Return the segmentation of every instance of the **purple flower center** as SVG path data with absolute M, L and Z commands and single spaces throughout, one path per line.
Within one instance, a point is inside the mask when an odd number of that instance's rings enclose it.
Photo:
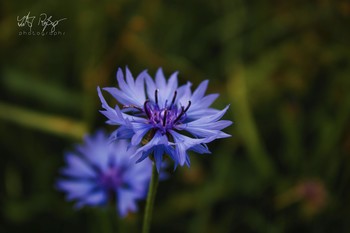
M 168 130 L 173 129 L 175 125 L 183 122 L 186 118 L 186 113 L 191 105 L 191 100 L 186 107 L 182 106 L 178 107 L 175 102 L 177 95 L 177 91 L 175 91 L 172 100 L 168 106 L 168 100 L 166 100 L 163 108 L 160 107 L 158 101 L 158 88 L 155 92 L 155 102 L 151 102 L 150 100 L 146 100 L 144 104 L 144 111 L 149 121 L 153 128 L 159 130 L 162 134 L 166 134 Z
M 112 167 L 107 170 L 103 172 L 100 176 L 99 180 L 102 187 L 108 192 L 113 191 L 117 188 L 122 185 L 123 181 L 122 172 L 121 170 L 114 167 Z

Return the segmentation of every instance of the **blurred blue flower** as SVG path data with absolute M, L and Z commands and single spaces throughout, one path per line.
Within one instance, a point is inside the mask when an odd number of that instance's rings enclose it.
M 102 89 L 108 92 L 122 105 L 122 109 L 117 105 L 113 108 L 109 106 L 103 96 L 99 87 L 97 89 L 104 110 L 100 111 L 108 118 L 108 124 L 121 126 L 110 136 L 112 140 L 123 138 L 131 138 L 131 145 L 143 145 L 133 153 L 141 161 L 152 155 L 158 170 L 160 169 L 164 154 L 168 155 L 175 161 L 175 167 L 178 165 L 185 165 L 190 166 L 190 161 L 187 151 L 191 150 L 201 154 L 210 152 L 205 144 L 217 139 L 231 136 L 220 131 L 233 123 L 227 120 L 220 120 L 227 110 L 229 106 L 220 111 L 209 107 L 219 95 L 217 94 L 204 95 L 208 85 L 208 80 L 202 82 L 192 94 L 191 89 L 191 82 L 178 87 L 177 72 L 173 73 L 167 82 L 164 76 L 162 69 L 158 69 L 154 81 L 146 71 L 141 72 L 135 80 L 127 67 L 125 76 L 120 68 L 116 77 L 120 88 L 107 87 Z
M 150 178 L 151 177 L 152 163 L 149 159 L 143 163 L 135 164 L 135 160 L 132 160 L 130 155 L 136 152 L 136 148 L 130 147 L 130 143 L 125 140 L 120 140 L 110 143 L 105 132 L 99 131 L 94 135 L 84 137 L 84 144 L 77 146 L 76 151 L 67 153 L 65 157 L 66 165 L 61 171 L 62 176 L 56 184 L 58 189 L 66 193 L 68 201 L 75 200 L 77 209 L 83 206 L 103 206 L 115 202 L 119 215 L 122 217 L 126 216 L 128 212 L 135 212 L 137 209 L 136 200 L 145 198 Z

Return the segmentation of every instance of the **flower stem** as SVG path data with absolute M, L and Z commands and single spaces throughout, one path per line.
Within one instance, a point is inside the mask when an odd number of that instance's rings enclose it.
M 119 221 L 119 220 L 115 207 L 111 205 L 111 206 L 108 207 L 108 213 L 110 218 L 111 226 L 110 224 L 110 229 L 111 231 L 109 232 L 113 233 L 120 232 L 118 231 L 119 223 L 118 225 Z
M 147 198 L 145 211 L 144 216 L 142 233 L 149 233 L 151 224 L 152 215 L 155 198 L 158 184 L 159 175 L 154 162 L 153 163 L 152 174 Z

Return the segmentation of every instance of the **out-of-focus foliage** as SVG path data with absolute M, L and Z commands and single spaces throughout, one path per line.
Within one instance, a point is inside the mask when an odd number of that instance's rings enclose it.
M 72 148 L 74 143 L 80 142 L 83 134 L 105 126 L 96 92 L 96 86 L 114 85 L 116 68 L 127 65 L 135 74 L 146 68 L 152 75 L 160 65 L 167 75 L 179 69 L 182 84 L 188 79 L 196 86 L 204 79 L 210 79 L 209 93 L 222 93 L 214 107 L 222 108 L 230 102 L 231 106 L 226 118 L 236 123 L 227 130 L 233 137 L 209 144 L 212 156 L 191 155 L 192 167 L 177 169 L 168 181 L 161 183 L 157 195 L 152 232 L 191 232 L 195 233 L 228 232 L 350 232 L 350 196 L 350 3 L 344 0 L 292 1 L 156 1 L 62 1 L 1 1 L 0 6 L 0 143 L 1 147 L 0 166 L 0 232 L 109 232 L 112 228 L 107 209 L 84 209 L 76 211 L 53 186 L 60 168 L 63 164 L 63 152 Z M 66 35 L 58 36 L 20 36 L 16 17 L 25 15 L 30 11 L 34 17 L 46 13 L 56 19 L 68 18 L 57 26 Z M 139 232 L 144 203 L 140 202 L 141 211 L 128 217 L 125 221 L 117 223 L 122 232 Z

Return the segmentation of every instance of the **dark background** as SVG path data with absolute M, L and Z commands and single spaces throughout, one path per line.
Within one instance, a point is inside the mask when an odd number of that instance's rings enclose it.
M 208 144 L 212 155 L 191 154 L 192 168 L 178 168 L 167 181 L 161 183 L 157 195 L 152 232 L 191 232 L 195 233 L 230 232 L 350 232 L 350 47 L 350 1 L 251 1 L 222 0 L 218 1 L 106 1 L 52 1 L 0 1 L 0 8 L 0 189 L 0 232 L 109 232 L 111 225 L 106 209 L 85 208 L 76 211 L 54 187 L 59 168 L 64 165 L 63 153 L 81 141 L 83 135 L 102 127 L 112 129 L 104 124 L 105 118 L 98 112 L 100 106 L 95 87 L 116 85 L 115 75 L 117 68 L 127 65 L 135 75 L 146 68 L 152 76 L 160 65 L 167 76 L 178 69 L 181 85 L 190 80 L 196 87 L 204 78 L 211 80 L 207 93 L 221 93 L 213 107 L 222 109 L 227 103 L 232 105 L 224 117 L 236 123 L 225 130 L 234 136 Z M 17 17 L 26 16 L 30 10 L 30 16 L 36 16 L 32 30 L 41 31 L 42 27 L 37 25 L 40 14 L 45 13 L 55 19 L 68 18 L 56 25 L 56 30 L 66 34 L 55 36 L 40 36 L 18 35 L 29 28 L 17 26 Z M 139 202 L 140 212 L 130 215 L 118 225 L 126 232 L 139 232 L 145 202 Z

